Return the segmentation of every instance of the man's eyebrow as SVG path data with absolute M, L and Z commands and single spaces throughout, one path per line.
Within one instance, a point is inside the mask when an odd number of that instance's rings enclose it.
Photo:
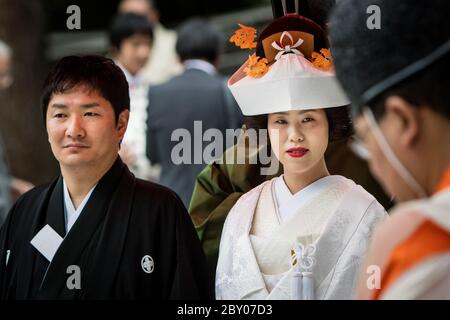
M 97 107 L 101 106 L 100 105 L 99 103 L 94 102 L 92 103 L 82 104 L 81 107 L 85 109 Z M 51 108 L 60 109 L 66 109 L 67 107 L 67 105 L 59 103 L 55 103 L 50 106 Z
M 95 103 L 82 104 L 81 107 L 86 109 L 88 108 L 99 107 L 100 105 L 99 103 L 93 102 Z
M 51 108 L 60 109 L 66 109 L 67 107 L 66 105 L 57 103 L 55 103 L 50 106 Z

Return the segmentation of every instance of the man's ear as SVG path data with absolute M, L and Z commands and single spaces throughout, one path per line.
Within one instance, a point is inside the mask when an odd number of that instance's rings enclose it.
M 420 123 L 419 109 L 408 102 L 402 98 L 398 96 L 391 96 L 386 99 L 385 106 L 385 114 L 387 119 L 391 118 L 390 119 L 395 127 L 392 131 L 396 134 L 397 139 L 402 146 L 409 146 L 414 143 L 418 136 Z
M 125 134 L 127 127 L 129 119 L 129 111 L 130 110 L 126 109 L 119 114 L 117 124 L 117 128 L 119 135 L 119 136 L 122 140 Z

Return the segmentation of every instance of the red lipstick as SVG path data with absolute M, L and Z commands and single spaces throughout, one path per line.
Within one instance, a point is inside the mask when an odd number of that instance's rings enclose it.
M 309 150 L 304 148 L 291 148 L 286 151 L 287 154 L 294 158 L 299 158 L 305 155 Z

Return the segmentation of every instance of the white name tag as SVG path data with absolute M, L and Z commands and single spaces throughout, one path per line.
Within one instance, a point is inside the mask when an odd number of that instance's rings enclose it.
M 52 227 L 47 224 L 37 233 L 30 243 L 50 262 L 51 262 L 57 250 L 62 243 L 63 239 Z

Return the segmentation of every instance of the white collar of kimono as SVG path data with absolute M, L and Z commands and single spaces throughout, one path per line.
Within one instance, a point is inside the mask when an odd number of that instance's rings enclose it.
M 322 192 L 331 185 L 342 180 L 342 177 L 338 175 L 330 175 L 319 179 L 309 185 L 293 195 L 286 184 L 282 175 L 275 180 L 274 187 L 274 191 L 276 200 L 276 204 L 280 215 L 281 222 L 285 221 L 301 207 L 311 200 L 313 197 Z
M 83 209 L 88 201 L 92 193 L 96 186 L 92 187 L 83 200 L 80 204 L 78 208 L 76 210 L 75 208 L 72 201 L 66 184 L 64 180 L 63 179 L 64 201 L 65 215 L 66 229 L 66 233 L 68 233 L 78 218 Z

